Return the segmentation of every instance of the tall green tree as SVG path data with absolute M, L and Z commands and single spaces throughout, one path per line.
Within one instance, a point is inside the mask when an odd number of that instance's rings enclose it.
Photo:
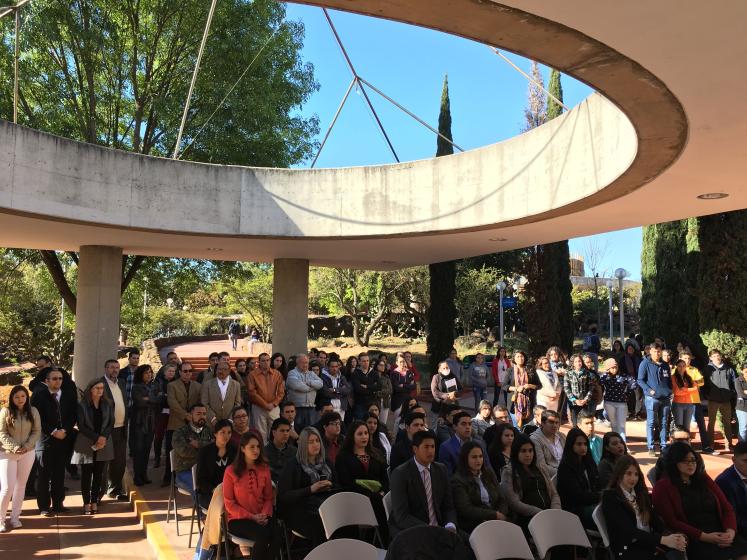
M 31 3 L 24 8 L 21 38 L 19 124 L 90 143 L 145 154 L 165 156 L 173 152 L 184 103 L 207 17 L 208 3 L 200 0 L 52 0 Z M 313 77 L 313 67 L 300 58 L 304 32 L 303 23 L 285 20 L 285 5 L 271 0 L 231 0 L 218 3 L 189 112 L 182 146 L 183 158 L 200 161 L 286 168 L 309 157 L 317 146 L 312 137 L 318 132 L 318 118 L 300 118 L 297 110 L 318 87 Z M 0 117 L 10 119 L 13 113 L 13 18 L 4 19 L 0 49 Z M 74 289 L 69 285 L 57 254 L 44 250 L 42 258 L 67 305 L 74 311 L 77 304 Z M 122 262 L 122 289 L 123 293 L 146 259 L 132 255 Z M 242 70 L 252 67 L 223 102 Z
M 456 261 L 429 264 L 430 305 L 427 316 L 428 332 L 426 341 L 431 373 L 436 371 L 438 363 L 447 357 L 453 345 L 455 337 L 455 322 L 457 314 L 455 303 L 456 287 Z M 445 77 L 442 89 L 439 118 L 439 132 L 445 137 L 452 141 L 450 104 L 448 84 L 448 77 Z M 436 157 L 453 154 L 453 145 L 438 135 Z
M 574 333 L 573 318 L 572 286 L 570 280 L 570 254 L 567 240 L 559 242 L 535 246 L 529 250 L 526 274 L 527 279 L 525 319 L 529 341 L 529 352 L 535 356 L 543 353 L 550 345 L 559 345 L 568 351 L 572 350 Z M 533 61 L 531 72 L 532 76 L 537 83 L 529 83 L 528 104 L 525 112 L 526 130 L 530 129 L 562 114 L 563 107 L 550 96 L 549 100 L 540 86 L 543 82 L 537 63 Z M 563 93 L 559 71 L 551 70 L 548 91 L 562 103 Z

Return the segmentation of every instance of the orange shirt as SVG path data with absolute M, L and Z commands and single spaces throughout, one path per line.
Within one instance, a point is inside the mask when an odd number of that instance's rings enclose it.
M 683 386 L 685 387 L 680 387 L 674 374 L 672 375 L 673 401 L 674 403 L 687 404 L 696 404 L 700 403 L 699 391 L 697 382 L 694 379 L 692 387 Z

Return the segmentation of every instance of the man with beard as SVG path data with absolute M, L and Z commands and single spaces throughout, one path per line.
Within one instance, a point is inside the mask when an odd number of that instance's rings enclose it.
M 173 437 L 174 463 L 172 467 L 176 474 L 176 484 L 183 489 L 193 492 L 191 469 L 193 465 L 197 463 L 199 449 L 213 442 L 214 438 L 211 428 L 207 423 L 207 408 L 201 402 L 191 406 L 189 410 L 191 417 L 190 422 L 175 431 Z

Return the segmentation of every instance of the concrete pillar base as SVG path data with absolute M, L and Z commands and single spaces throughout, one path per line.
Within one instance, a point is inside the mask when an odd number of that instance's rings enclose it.
M 309 261 L 302 259 L 275 259 L 274 264 L 273 309 L 273 338 L 272 343 L 273 351 L 280 352 L 287 356 L 308 351 L 308 299 Z
M 93 379 L 102 376 L 104 372 L 104 363 L 107 359 L 116 358 L 120 321 L 120 311 L 122 252 L 121 248 L 105 246 L 83 246 L 80 250 L 77 285 L 77 300 L 73 371 L 73 377 L 79 388 L 84 388 L 87 383 Z

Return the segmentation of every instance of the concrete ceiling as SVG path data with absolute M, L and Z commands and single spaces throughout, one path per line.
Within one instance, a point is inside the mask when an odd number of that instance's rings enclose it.
M 717 10 L 707 3 L 664 0 L 660 2 L 579 0 L 570 4 L 528 0 L 501 3 L 470 0 L 327 0 L 312 3 L 419 24 L 492 44 L 548 64 L 587 83 L 613 101 L 632 123 L 637 137 L 637 153 L 627 170 L 621 170 L 578 199 L 570 195 L 559 207 L 527 207 L 524 218 L 504 214 L 499 223 L 486 223 L 470 230 L 453 223 L 454 232 L 435 223 L 431 229 L 370 233 L 375 237 L 338 234 L 319 238 L 303 225 L 295 235 L 213 235 L 202 230 L 192 234 L 187 224 L 183 232 L 163 231 L 156 222 L 149 229 L 85 215 L 69 216 L 69 210 L 40 210 L 0 201 L 0 246 L 71 250 L 85 244 L 114 245 L 137 254 L 240 260 L 269 260 L 280 257 L 310 258 L 316 264 L 387 268 L 453 259 L 697 215 L 747 208 L 747 190 L 743 185 L 745 154 L 747 150 L 747 117 L 742 110 L 747 81 L 742 62 L 747 58 L 747 41 L 742 29 L 747 17 L 747 3 L 735 0 L 720 2 Z M 722 200 L 699 200 L 698 194 L 721 191 L 730 195 Z M 13 166 L 19 153 L 4 152 L 4 164 Z M 15 182 L 12 199 L 24 185 Z M 7 172 L 0 184 L 10 184 Z M 121 212 L 129 213 L 126 200 Z

